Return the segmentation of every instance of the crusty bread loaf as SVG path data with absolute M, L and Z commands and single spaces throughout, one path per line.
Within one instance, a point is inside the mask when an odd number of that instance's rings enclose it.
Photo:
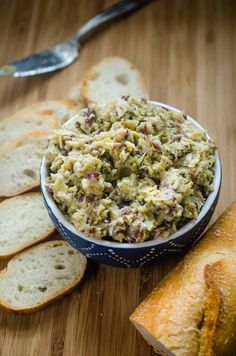
M 80 109 L 84 108 L 86 105 L 81 93 L 81 87 L 82 83 L 80 81 L 78 84 L 71 88 L 69 92 L 68 93 L 68 98 L 76 102 L 79 108 Z
M 40 114 L 32 112 L 33 113 L 27 112 L 20 114 L 16 114 L 1 121 L 0 124 L 0 139 L 1 145 L 11 140 L 15 139 L 21 135 L 33 131 L 38 130 L 42 131 L 49 132 L 61 126 L 60 120 L 54 115 Z
M 89 69 L 84 78 L 81 85 L 81 94 L 86 104 L 90 102 L 105 102 L 128 95 L 139 98 L 149 98 L 141 75 L 137 68 L 131 63 L 125 59 L 120 57 L 108 57 Z
M 130 318 L 132 322 L 144 337 L 148 343 L 152 345 L 154 349 L 165 354 L 167 349 L 177 356 L 233 355 L 236 349 L 236 246 L 236 201 L 208 231 L 198 245 L 193 249 L 137 308 Z
M 41 160 L 48 141 L 47 133 L 45 132 L 36 131 L 21 136 L 15 140 L 11 141 L 0 148 L 0 197 L 8 197 L 16 195 L 31 189 L 39 185 L 39 169 Z
M 226 256 L 217 261 L 206 266 L 204 272 L 207 288 L 207 301 L 204 316 L 205 321 L 200 336 L 200 345 L 199 356 L 212 355 L 226 356 L 236 354 L 236 255 L 232 253 L 232 256 Z
M 72 247 L 65 241 L 57 240 L 40 244 L 24 251 L 18 254 L 8 262 L 7 268 L 0 273 L 0 305 L 9 310 L 23 313 L 27 313 L 36 311 L 72 290 L 81 280 L 84 274 L 86 267 L 86 257 Z
M 65 122 L 66 121 L 75 115 L 80 109 L 75 101 L 70 99 L 65 99 L 63 100 L 51 100 L 39 102 L 31 105 L 16 112 L 17 116 L 28 113 L 33 114 L 31 113 L 36 113 L 42 115 L 51 115 L 55 117 L 61 121 L 61 123 Z
M 53 224 L 48 215 L 47 210 L 44 205 L 42 195 L 38 191 L 33 193 L 27 193 L 13 198 L 7 199 L 0 203 L 0 259 L 12 257 L 15 254 L 24 249 L 49 237 L 49 236 L 55 229 Z

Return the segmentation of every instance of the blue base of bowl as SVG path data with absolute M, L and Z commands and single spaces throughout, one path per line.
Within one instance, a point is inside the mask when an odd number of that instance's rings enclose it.
M 101 263 L 117 267 L 139 267 L 150 264 L 159 262 L 163 257 L 172 256 L 185 251 L 195 242 L 197 241 L 209 222 L 217 204 L 219 192 L 207 213 L 192 229 L 181 235 L 172 239 L 170 238 L 165 241 L 158 241 L 150 246 L 134 247 L 130 244 L 129 248 L 122 247 L 122 244 L 117 243 L 115 248 L 113 243 L 111 247 L 98 244 L 100 242 L 95 239 L 88 240 L 79 235 L 79 232 L 76 234 L 61 224 L 52 211 L 44 198 L 44 200 L 50 216 L 55 226 L 62 237 L 83 254 L 89 258 Z

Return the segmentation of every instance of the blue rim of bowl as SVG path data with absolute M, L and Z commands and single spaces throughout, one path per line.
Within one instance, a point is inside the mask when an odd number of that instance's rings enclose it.
M 90 243 L 95 243 L 102 246 L 112 248 L 131 249 L 136 248 L 142 248 L 155 246 L 163 244 L 170 241 L 174 241 L 182 235 L 186 233 L 191 230 L 194 226 L 198 224 L 211 208 L 217 196 L 220 189 L 222 176 L 221 162 L 220 161 L 218 150 L 216 150 L 215 172 L 213 182 L 213 191 L 209 195 L 206 200 L 204 205 L 200 211 L 196 219 L 190 221 L 165 240 L 153 240 L 137 243 L 124 243 L 112 241 L 100 240 L 94 238 L 88 237 L 81 232 L 75 229 L 75 228 L 64 216 L 60 211 L 46 187 L 45 182 L 48 175 L 48 170 L 45 161 L 45 157 L 43 157 L 41 164 L 40 171 L 41 189 L 45 199 L 47 203 L 51 210 L 58 220 L 60 224 L 64 225 L 69 231 Z M 156 107 L 161 107 L 169 111 L 172 111 L 178 113 L 182 113 L 182 111 L 175 108 L 169 105 L 154 101 L 147 101 L 151 104 Z M 206 131 L 201 125 L 188 115 L 186 115 L 186 119 L 192 123 L 196 127 L 201 131 Z M 78 115 L 76 115 L 68 120 L 62 127 L 66 128 L 67 125 L 73 123 L 77 119 Z M 210 136 L 207 132 L 207 137 L 210 138 Z

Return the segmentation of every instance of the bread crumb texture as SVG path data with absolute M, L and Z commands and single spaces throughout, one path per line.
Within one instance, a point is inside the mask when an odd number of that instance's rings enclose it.
M 4 307 L 10 310 L 25 312 L 34 311 L 47 304 L 57 298 L 68 292 L 79 283 L 84 273 L 86 266 L 86 257 L 70 246 L 67 242 L 58 240 L 44 243 L 31 248 L 19 254 L 9 261 L 7 268 L 0 273 L 0 304 Z

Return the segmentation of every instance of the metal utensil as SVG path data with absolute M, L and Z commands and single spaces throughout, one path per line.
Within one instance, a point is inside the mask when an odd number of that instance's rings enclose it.
M 51 72 L 68 66 L 78 58 L 81 46 L 88 37 L 94 32 L 101 28 L 105 24 L 117 18 L 135 11 L 151 2 L 153 0 L 123 0 L 106 9 L 99 14 L 92 18 L 83 25 L 77 33 L 64 42 L 59 44 L 54 47 L 13 62 L 0 68 L 0 76 L 21 77 L 26 77 Z

